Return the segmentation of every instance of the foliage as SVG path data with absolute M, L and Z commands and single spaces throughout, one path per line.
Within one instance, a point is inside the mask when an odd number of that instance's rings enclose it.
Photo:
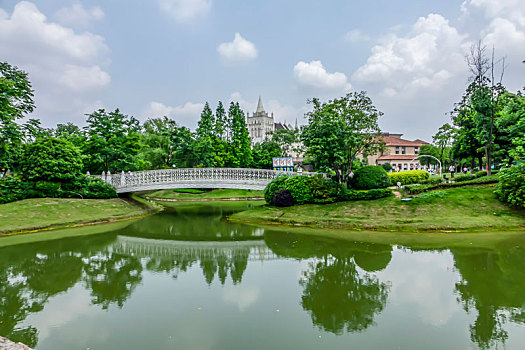
M 374 154 L 385 146 L 375 137 L 380 133 L 378 118 L 384 114 L 374 107 L 370 98 L 363 92 L 348 93 L 345 97 L 323 103 L 315 97 L 311 102 L 313 106 L 313 111 L 307 113 L 308 125 L 303 128 L 302 135 L 303 142 L 307 148 L 306 155 L 312 158 L 316 170 L 333 170 L 336 174 L 338 182 L 348 182 L 349 177 L 354 161 L 359 154 Z
M 338 183 L 331 179 L 327 179 L 320 175 L 316 175 L 308 177 L 308 182 L 314 201 L 319 203 L 322 202 L 329 202 L 329 200 L 334 201 L 344 195 L 347 187 L 342 184 Z
M 85 154 L 89 155 L 85 161 L 85 170 L 98 174 L 104 171 L 109 171 L 113 172 L 122 171 L 134 171 L 143 168 L 145 164 L 140 164 L 137 156 L 141 148 L 139 140 L 139 134 L 140 128 L 138 120 L 133 117 L 129 117 L 123 114 L 117 109 L 112 112 L 107 112 L 103 109 L 99 109 L 88 116 L 86 129 L 87 133 L 87 141 L 83 150 Z
M 458 175 L 454 177 L 454 181 L 456 182 L 460 182 L 469 181 L 477 178 L 478 176 L 472 174 L 470 175 L 466 174 L 464 175 Z M 485 174 L 486 176 L 486 173 Z
M 411 170 L 409 171 L 404 171 L 388 173 L 391 183 L 391 185 L 397 185 L 398 181 L 403 185 L 418 183 L 421 183 L 428 180 L 430 178 L 430 174 L 426 171 L 422 170 Z
M 279 190 L 274 196 L 272 203 L 274 205 L 278 207 L 286 207 L 293 206 L 295 203 L 294 197 L 292 195 L 289 190 Z
M 390 186 L 390 179 L 388 174 L 383 168 L 379 166 L 365 166 L 357 170 L 354 175 L 352 181 L 352 187 L 359 190 L 363 190 L 380 188 L 384 188 Z
M 438 189 L 443 189 L 450 188 L 467 186 L 476 185 L 493 184 L 498 182 L 498 178 L 496 175 L 488 176 L 467 181 L 451 183 L 430 184 L 424 185 L 408 185 L 403 188 L 409 194 L 417 194 Z
M 6 203 L 29 198 L 45 198 L 49 197 L 58 198 L 79 198 L 104 199 L 118 197 L 114 188 L 100 179 L 90 177 L 80 174 L 66 182 L 34 181 L 22 181 L 19 177 L 8 176 L 0 180 L 0 203 Z
M 314 198 L 310 186 L 310 180 L 308 176 L 295 175 L 297 176 L 290 176 L 285 180 L 283 189 L 288 190 L 291 194 L 297 204 L 303 204 L 312 202 Z
M 392 170 L 392 167 L 390 163 L 384 163 L 380 165 L 382 166 L 380 167 L 383 167 L 384 170 L 388 172 Z
M 435 160 L 440 158 L 440 152 L 439 148 L 433 145 L 429 144 L 425 144 L 420 147 L 418 155 L 421 156 L 426 155 L 431 156 L 436 158 L 436 159 L 428 157 L 423 157 L 419 158 L 419 162 L 423 165 L 428 165 L 426 166 L 434 165 L 439 166 L 439 163 Z
M 22 173 L 26 179 L 33 181 L 50 181 L 65 182 L 69 181 L 77 176 L 81 173 L 83 165 L 81 159 L 80 150 L 67 140 L 50 137 L 49 138 L 39 139 L 33 143 L 26 145 L 24 152 L 24 156 L 21 162 L 21 167 Z
M 281 151 L 281 152 L 277 157 L 291 157 L 293 152 L 298 153 L 303 151 L 301 147 L 299 147 L 300 137 L 300 129 L 290 129 L 292 130 L 284 129 L 274 131 L 271 135 L 270 141 L 276 144 Z
M 419 183 L 424 184 L 439 184 L 444 182 L 444 179 L 442 177 L 438 176 L 431 176 L 429 179 L 421 182 Z
M 0 169 L 11 169 L 15 167 L 21 153 L 21 146 L 23 135 L 23 131 L 16 122 L 16 120 L 23 118 L 34 110 L 33 91 L 26 72 L 22 71 L 6 62 L 0 62 Z
M 252 153 L 252 162 L 251 166 L 258 169 L 272 169 L 273 165 L 273 157 L 279 157 L 282 155 L 282 151 L 278 144 L 274 142 L 270 141 L 265 141 L 261 143 L 257 143 L 253 146 Z
M 359 190 L 346 190 L 342 198 L 342 199 L 346 201 L 365 200 L 371 200 L 388 197 L 392 196 L 393 194 L 391 190 L 387 188 L 379 188 L 381 189 Z
M 523 165 L 514 165 L 508 168 L 502 169 L 499 174 L 499 182 L 496 186 L 496 193 L 501 200 L 516 207 L 525 208 L 525 166 Z
M 231 122 L 230 133 L 229 131 L 230 138 L 228 146 L 228 150 L 226 166 L 248 168 L 252 161 L 251 141 L 247 127 L 245 116 L 238 103 L 231 102 L 228 112 L 228 118 Z
M 264 192 L 264 196 L 266 203 L 271 204 L 273 203 L 273 200 L 275 193 L 281 189 L 284 189 L 284 182 L 286 181 L 287 177 L 288 176 L 283 175 L 279 176 L 278 176 L 271 181 L 265 188 Z
M 446 163 L 444 162 L 449 160 L 449 152 L 452 140 L 456 130 L 450 124 L 446 123 L 440 127 L 437 133 L 433 137 L 433 141 L 439 150 L 439 155 L 438 159 L 440 159 L 442 166 Z

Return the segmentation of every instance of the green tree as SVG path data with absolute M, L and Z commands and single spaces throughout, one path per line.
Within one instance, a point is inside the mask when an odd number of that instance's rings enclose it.
M 14 167 L 21 153 L 23 133 L 16 120 L 23 118 L 34 110 L 33 91 L 27 73 L 6 62 L 0 62 L 0 169 L 6 170 Z
M 21 161 L 21 170 L 25 178 L 34 181 L 66 182 L 72 180 L 81 173 L 83 166 L 79 149 L 67 140 L 50 137 L 37 139 L 34 143 L 25 145 L 24 156 Z
M 196 132 L 197 138 L 206 137 L 210 137 L 214 134 L 215 120 L 213 113 L 207 101 L 201 113 L 201 115 Z
M 265 141 L 261 143 L 257 143 L 253 146 L 252 153 L 253 158 L 251 167 L 259 169 L 273 169 L 273 157 L 282 157 L 282 150 L 276 142 L 269 141 Z
M 227 166 L 236 167 L 249 167 L 252 161 L 251 142 L 246 124 L 246 118 L 238 103 L 231 102 L 228 113 L 228 117 L 231 121 L 230 136 L 230 140 L 228 147 Z
M 433 137 L 433 141 L 436 146 L 439 150 L 439 157 L 438 157 L 443 165 L 445 164 L 445 161 L 449 161 L 449 157 L 451 144 L 456 131 L 450 124 L 446 123 L 439 128 L 437 133 Z
M 216 143 L 214 142 L 215 138 L 214 127 L 215 129 L 215 119 L 212 111 L 207 101 L 201 114 L 201 115 L 196 132 L 196 146 L 197 162 L 198 166 L 211 167 L 215 166 L 215 151 L 214 147 Z
M 276 143 L 281 150 L 281 157 L 288 157 L 292 155 L 292 152 L 300 152 L 303 150 L 298 147 L 300 140 L 300 129 L 290 129 L 292 130 L 284 129 L 280 129 L 282 130 L 277 130 L 272 133 L 270 140 Z
M 335 170 L 338 182 L 347 182 L 354 162 L 359 154 L 375 154 L 385 146 L 377 137 L 380 132 L 378 121 L 379 117 L 383 115 L 372 103 L 366 92 L 355 92 L 348 94 L 344 97 L 323 103 L 316 98 L 311 101 L 314 111 L 307 113 L 308 124 L 303 128 L 302 137 L 304 143 L 307 148 L 306 155 L 312 158 L 315 168 L 321 170 Z
M 470 168 L 474 168 L 476 160 L 478 160 L 478 166 L 482 169 L 483 149 L 483 145 L 478 139 L 472 112 L 470 108 L 463 106 L 458 106 L 453 113 L 453 124 L 458 128 L 452 144 L 452 152 L 455 158 L 466 161 L 470 161 Z
M 86 131 L 88 136 L 84 149 L 84 153 L 88 155 L 85 162 L 86 169 L 93 173 L 99 173 L 103 171 L 134 171 L 144 167 L 137 156 L 141 147 L 139 140 L 139 136 L 140 126 L 138 120 L 123 114 L 117 109 L 112 112 L 107 112 L 103 109 L 99 109 L 88 116 Z
M 77 147 L 82 148 L 86 140 L 85 132 L 78 126 L 70 122 L 64 124 L 57 124 L 57 126 L 53 132 L 53 135 L 57 138 L 67 139 L 71 142 Z
M 215 153 L 214 162 L 215 166 L 220 167 L 224 167 L 226 163 L 228 146 L 227 141 L 227 116 L 225 110 L 221 101 L 219 101 L 215 113 L 212 143 L 213 143 L 213 149 Z

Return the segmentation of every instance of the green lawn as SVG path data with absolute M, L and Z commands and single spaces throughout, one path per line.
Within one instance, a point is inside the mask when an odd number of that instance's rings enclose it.
M 217 189 L 209 191 L 203 191 L 188 189 L 171 189 L 169 190 L 161 190 L 149 193 L 145 195 L 150 198 L 190 200 L 209 199 L 218 199 L 241 198 L 263 198 L 263 191 L 232 189 Z
M 137 216 L 145 213 L 145 209 L 121 199 L 72 199 L 40 198 L 38 199 L 29 199 L 0 205 L 0 234 L 15 231 L 24 231 L 57 226 L 66 226 L 72 224 L 105 220 L 117 219 L 127 217 Z
M 425 193 L 413 197 L 412 201 L 406 202 L 391 197 L 372 201 L 362 201 L 344 202 L 326 205 L 305 205 L 286 208 L 279 208 L 266 206 L 243 212 L 234 214 L 230 220 L 250 223 L 269 224 L 280 224 L 304 226 L 351 229 L 356 230 L 421 232 L 422 231 L 473 231 L 496 230 L 517 230 L 525 228 L 525 212 L 512 209 L 498 201 L 494 194 L 493 186 L 478 186 L 476 187 L 465 187 Z

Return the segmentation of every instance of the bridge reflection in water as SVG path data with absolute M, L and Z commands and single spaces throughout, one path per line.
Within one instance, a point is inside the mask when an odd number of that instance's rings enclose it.
M 216 260 L 226 259 L 230 261 L 241 259 L 249 261 L 259 261 L 274 260 L 278 258 L 267 246 L 263 240 L 233 241 L 181 241 L 150 239 L 122 236 L 118 235 L 116 241 L 112 246 L 113 251 L 118 254 L 134 256 L 144 258 L 152 258 L 156 257 L 167 258 L 178 260 L 201 261 Z

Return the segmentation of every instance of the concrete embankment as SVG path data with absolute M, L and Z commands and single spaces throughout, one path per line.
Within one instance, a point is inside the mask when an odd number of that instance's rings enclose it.
M 13 342 L 6 338 L 0 336 L 0 350 L 32 350 L 32 349 L 25 345 L 21 343 L 17 343 Z

